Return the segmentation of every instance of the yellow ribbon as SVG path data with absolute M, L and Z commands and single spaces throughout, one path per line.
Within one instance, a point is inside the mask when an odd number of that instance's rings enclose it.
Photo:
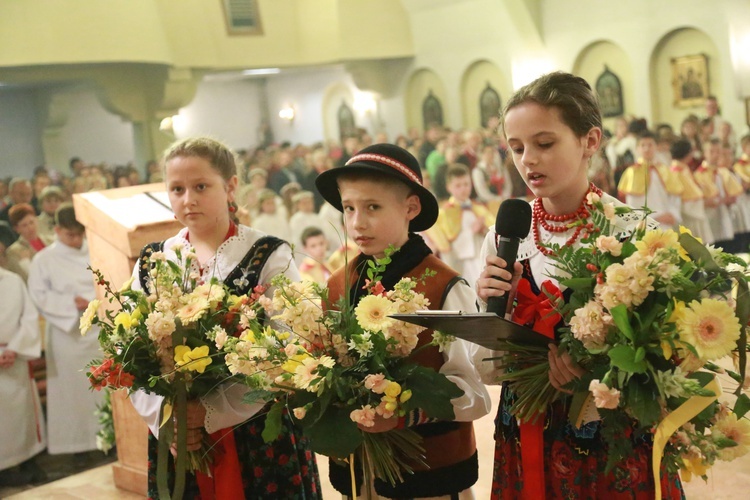
M 352 485 L 352 496 L 353 500 L 357 500 L 356 483 L 355 471 L 354 462 L 354 453 L 352 453 L 349 458 L 350 468 L 350 473 Z
M 667 442 L 674 432 L 697 415 L 715 401 L 721 393 L 721 387 L 715 376 L 710 383 L 706 384 L 705 388 L 713 392 L 715 396 L 693 396 L 671 413 L 659 424 L 654 435 L 654 441 L 652 455 L 652 469 L 655 485 L 655 500 L 661 500 L 662 496 L 660 477 L 660 469 L 663 452 Z

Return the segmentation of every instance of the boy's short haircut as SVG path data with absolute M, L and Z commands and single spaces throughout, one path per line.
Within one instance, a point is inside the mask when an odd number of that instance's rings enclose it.
M 745 134 L 740 140 L 740 144 L 742 148 L 745 148 L 746 146 L 750 145 L 750 134 Z
M 673 143 L 670 148 L 670 154 L 674 160 L 679 160 L 683 159 L 688 156 L 689 156 L 692 150 L 692 146 L 690 142 L 686 139 L 679 139 Z
M 307 240 L 311 238 L 320 236 L 324 236 L 323 231 L 319 228 L 315 226 L 309 226 L 304 229 L 301 235 L 300 239 L 304 247 L 307 245 Z
M 468 166 L 460 163 L 453 163 L 447 170 L 445 175 L 445 179 L 446 183 L 450 182 L 453 178 L 460 178 L 465 176 L 469 176 L 471 172 Z
M 55 225 L 64 229 L 80 232 L 84 232 L 85 228 L 76 218 L 74 208 L 71 203 L 64 203 L 58 207 L 55 213 Z
M 642 140 L 646 139 L 650 139 L 654 141 L 655 142 L 657 142 L 657 135 L 653 132 L 649 130 L 645 130 L 638 136 L 636 144 L 640 144 Z
M 10 225 L 14 228 L 25 218 L 30 215 L 37 215 L 32 205 L 25 203 L 19 203 L 11 206 L 11 207 L 8 211 L 8 218 Z

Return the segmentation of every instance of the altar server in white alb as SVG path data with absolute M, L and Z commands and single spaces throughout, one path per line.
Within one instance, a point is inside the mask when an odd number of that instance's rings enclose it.
M 16 274 L 0 267 L 0 290 L 2 290 L 2 307 L 0 307 L 0 405 L 2 406 L 0 430 L 0 478 L 4 471 L 20 464 L 29 459 L 44 449 L 46 441 L 43 415 L 35 382 L 30 373 L 28 361 L 39 357 L 41 353 L 41 339 L 38 323 L 38 313 L 32 302 L 22 278 Z
M 64 204 L 57 210 L 55 218 L 57 241 L 34 256 L 29 272 L 28 287 L 34 302 L 46 321 L 48 449 L 50 454 L 75 453 L 96 449 L 96 435 L 99 426 L 95 414 L 96 406 L 101 400 L 101 393 L 90 391 L 90 385 L 85 374 L 85 367 L 90 360 L 102 357 L 98 342 L 98 330 L 82 337 L 79 330 L 79 319 L 82 312 L 95 296 L 95 288 L 91 272 L 87 269 L 89 262 L 88 248 L 84 238 L 84 228 L 76 219 L 72 204 Z

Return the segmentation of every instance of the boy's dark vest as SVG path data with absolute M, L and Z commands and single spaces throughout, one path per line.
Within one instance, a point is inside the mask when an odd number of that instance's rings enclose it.
M 472 473 L 468 471 L 475 468 L 476 441 L 472 422 L 444 422 L 440 421 L 416 426 L 411 428 L 423 436 L 423 446 L 425 450 L 425 461 L 429 467 L 429 473 L 436 472 L 441 475 L 440 480 L 453 485 L 449 489 L 458 492 L 469 487 L 476 482 L 476 471 Z M 416 267 L 403 276 L 418 279 L 427 268 L 437 273 L 433 276 L 426 278 L 424 283 L 418 282 L 415 290 L 430 300 L 430 309 L 441 310 L 448 293 L 453 285 L 460 280 L 459 274 L 431 253 Z M 350 278 L 345 284 L 343 268 L 338 269 L 331 277 L 328 283 L 330 303 L 335 304 L 344 293 L 348 293 L 347 284 L 354 283 L 357 278 L 354 268 L 354 262 L 349 264 Z M 435 345 L 422 349 L 410 357 L 417 363 L 438 371 L 444 363 L 443 355 Z M 417 347 L 431 343 L 433 330 L 427 329 L 419 334 Z M 415 476 L 405 476 L 404 486 L 411 482 L 411 478 L 420 475 L 418 471 L 428 471 L 424 466 L 415 465 Z M 458 468 L 455 472 L 451 470 L 434 471 L 444 467 Z M 469 485 L 458 485 L 459 489 L 452 488 L 465 480 Z M 419 489 L 428 485 L 420 485 L 415 481 L 414 487 Z M 440 496 L 448 493 L 438 493 L 430 496 Z M 378 493 L 384 495 L 379 484 Z M 401 488 L 398 483 L 395 488 Z

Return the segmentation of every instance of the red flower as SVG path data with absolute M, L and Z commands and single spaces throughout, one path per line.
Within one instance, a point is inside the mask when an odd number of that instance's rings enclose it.
M 256 478 L 261 478 L 263 475 L 263 469 L 260 467 L 254 467 L 254 474 Z
M 267 485 L 266 489 L 268 493 L 273 493 L 277 491 L 277 484 L 272 482 Z
M 308 466 L 304 465 L 302 466 L 301 467 L 301 471 L 303 476 L 307 476 L 308 474 Z
M 278 461 L 279 465 L 283 466 L 287 464 L 289 461 L 289 456 L 284 454 L 283 454 L 279 457 Z
M 274 452 L 273 448 L 270 448 L 270 447 L 266 449 L 266 456 L 269 458 L 273 458 L 274 456 Z
M 291 479 L 292 484 L 296 486 L 298 486 L 302 481 L 300 474 L 295 474 Z
M 312 454 L 310 450 L 305 450 L 305 459 L 309 461 L 312 457 Z

